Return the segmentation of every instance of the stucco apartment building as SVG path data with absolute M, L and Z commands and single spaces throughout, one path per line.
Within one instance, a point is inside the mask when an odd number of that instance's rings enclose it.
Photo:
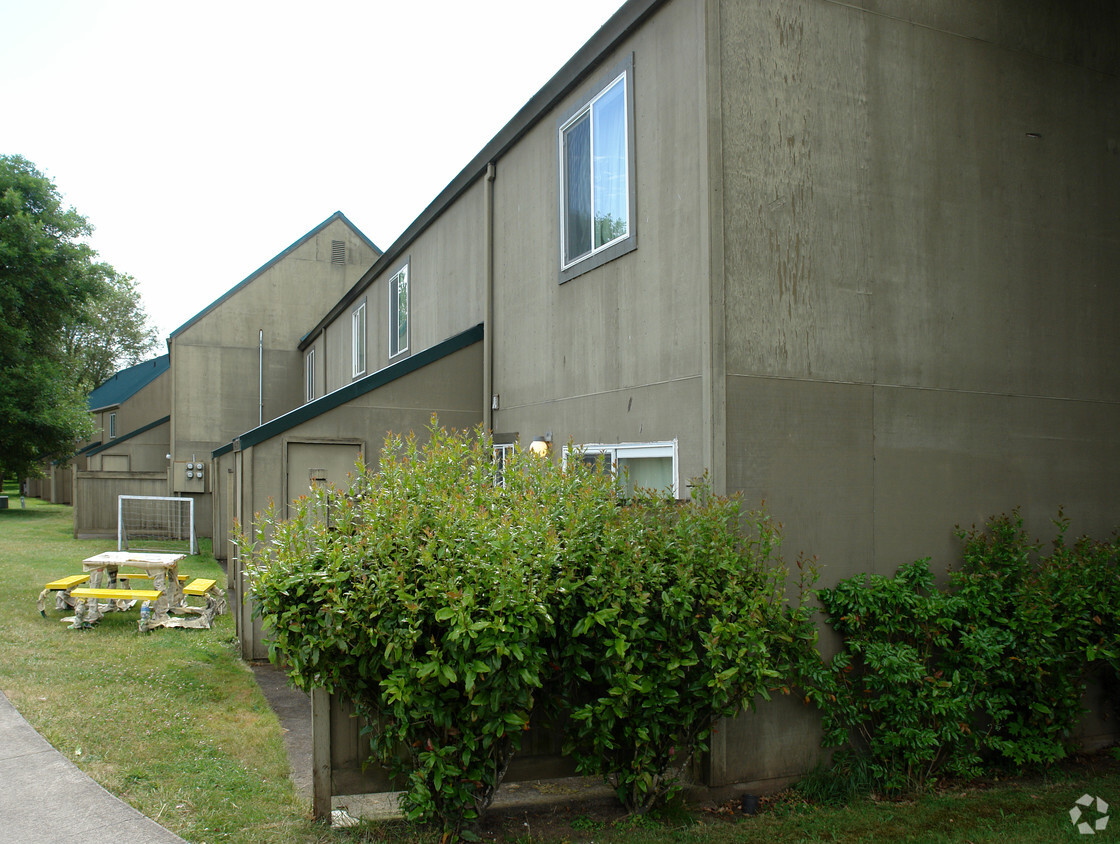
M 289 372 L 302 366 L 298 343 L 307 329 L 308 316 L 349 289 L 381 252 L 341 212 L 335 213 L 177 328 L 168 339 L 168 354 L 119 372 L 91 394 L 90 407 L 101 433 L 98 439 L 78 452 L 74 464 L 75 535 L 115 534 L 117 494 L 189 496 L 195 498 L 196 528 L 200 537 L 213 534 L 213 520 L 211 452 L 239 433 L 291 410 L 303 401 L 298 378 L 293 381 Z
M 929 555 L 942 570 L 958 556 L 952 529 L 1020 505 L 1030 528 L 1043 535 L 1062 504 L 1076 531 L 1104 535 L 1115 528 L 1120 497 L 1120 373 L 1115 325 L 1120 301 L 1120 13 L 1114 3 L 1066 0 L 902 3 L 891 0 L 630 0 L 515 116 L 314 326 L 306 325 L 276 361 L 303 391 L 289 412 L 256 426 L 241 408 L 242 427 L 214 449 L 216 548 L 231 557 L 230 588 L 245 591 L 227 527 L 235 516 L 247 524 L 269 499 L 290 501 L 318 481 L 341 481 L 359 454 L 374 466 L 385 433 L 423 429 L 433 411 L 449 426 L 486 425 L 501 443 L 522 444 L 550 432 L 556 460 L 569 440 L 606 453 L 647 485 L 670 486 L 684 497 L 688 480 L 708 470 L 717 490 L 761 503 L 785 525 L 786 551 L 818 555 L 825 586 L 858 572 L 892 572 L 899 564 Z M 779 777 L 807 769 L 815 757 L 815 717 L 788 700 L 735 720 L 719 732 L 704 776 L 711 785 Z M 264 646 L 247 604 L 238 619 L 246 656 L 263 656 Z M 175 435 L 197 453 L 212 440 Z M 172 372 L 185 342 L 172 344 Z

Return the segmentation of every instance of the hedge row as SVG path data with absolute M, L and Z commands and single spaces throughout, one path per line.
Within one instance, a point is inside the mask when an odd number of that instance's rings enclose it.
M 317 490 L 289 520 L 263 513 L 255 538 L 241 538 L 243 561 L 253 572 L 253 595 L 271 630 L 273 654 L 299 688 L 319 687 L 348 696 L 373 726 L 372 755 L 408 780 L 401 807 L 408 820 L 439 822 L 450 837 L 471 837 L 529 726 L 530 716 L 566 720 L 565 749 L 583 773 L 604 776 L 628 808 L 641 813 L 671 793 L 695 753 L 705 750 L 714 723 L 784 685 L 812 648 L 815 636 L 810 609 L 788 603 L 777 526 L 761 513 L 742 514 L 736 501 L 712 496 L 703 482 L 696 484 L 690 506 L 649 493 L 624 500 L 609 473 L 576 455 L 564 469 L 530 454 L 511 456 L 498 472 L 485 434 L 446 432 L 433 426 L 426 441 L 390 439 L 382 452 L 378 473 L 362 473 L 348 492 Z

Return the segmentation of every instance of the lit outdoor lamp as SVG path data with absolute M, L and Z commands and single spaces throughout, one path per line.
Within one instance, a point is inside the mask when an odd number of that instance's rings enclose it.
M 529 447 L 529 451 L 534 454 L 543 457 L 548 456 L 551 450 L 552 436 L 552 432 L 548 431 L 543 435 L 538 436 L 534 438 Z

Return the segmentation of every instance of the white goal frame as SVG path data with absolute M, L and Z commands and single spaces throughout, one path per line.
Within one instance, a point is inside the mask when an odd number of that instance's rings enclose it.
M 125 500 L 172 502 L 179 506 L 186 505 L 189 527 L 189 555 L 198 555 L 198 547 L 195 529 L 194 508 L 195 500 L 191 497 L 175 497 L 153 496 L 127 495 L 118 495 L 118 509 L 117 513 L 118 529 L 118 551 L 128 550 L 128 540 L 126 535 L 123 514 Z

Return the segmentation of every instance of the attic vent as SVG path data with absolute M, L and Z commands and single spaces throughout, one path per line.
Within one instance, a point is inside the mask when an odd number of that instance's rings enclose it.
M 332 240 L 331 253 L 331 264 L 346 264 L 346 249 L 344 241 L 336 240 Z

